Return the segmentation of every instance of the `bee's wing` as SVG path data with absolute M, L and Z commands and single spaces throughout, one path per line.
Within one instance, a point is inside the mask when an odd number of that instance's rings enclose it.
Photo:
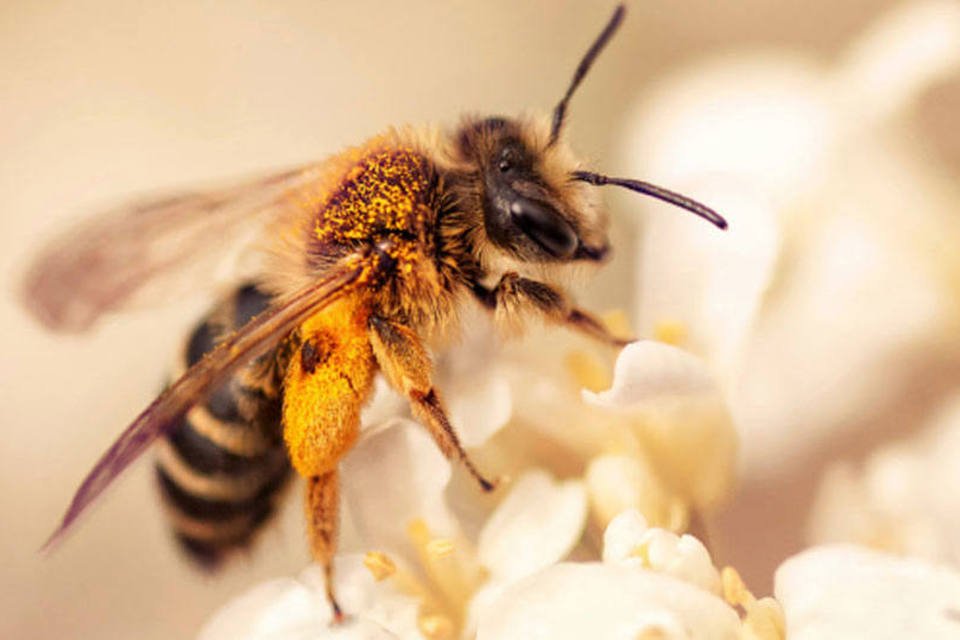
M 155 440 L 173 428 L 192 406 L 200 402 L 211 389 L 222 382 L 241 365 L 267 351 L 305 319 L 340 297 L 354 290 L 358 279 L 369 266 L 355 255 L 333 267 L 323 279 L 279 301 L 222 342 L 169 387 L 129 425 L 88 474 L 75 494 L 60 524 L 43 547 L 47 550 L 61 539 L 91 503 Z
M 316 179 L 319 164 L 211 190 L 137 201 L 106 212 L 54 239 L 38 253 L 21 284 L 21 297 L 26 308 L 45 326 L 55 331 L 74 332 L 86 330 L 105 313 L 129 307 L 156 295 L 166 285 L 168 295 L 179 285 L 195 290 L 214 283 L 219 266 L 242 238 L 252 237 L 266 223 L 299 206 L 291 194 Z

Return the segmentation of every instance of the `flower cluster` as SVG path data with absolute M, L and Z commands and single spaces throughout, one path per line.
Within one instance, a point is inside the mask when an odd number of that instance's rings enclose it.
M 404 416 L 403 402 L 383 388 L 364 416 L 365 434 L 343 465 L 345 553 L 336 559 L 337 591 L 350 620 L 333 627 L 318 568 L 261 585 L 219 611 L 201 633 L 202 640 L 289 638 L 477 638 L 484 640 L 555 638 L 705 639 L 960 638 L 960 574 L 945 563 L 960 563 L 960 475 L 960 406 L 950 374 L 960 362 L 960 218 L 951 177 L 919 148 L 911 114 L 927 89 L 960 69 L 960 8 L 948 1 L 929 0 L 896 8 L 829 65 L 778 51 L 743 53 L 709 61 L 668 77 L 641 100 L 625 136 L 626 159 L 636 171 L 715 205 L 732 219 L 726 237 L 681 216 L 652 215 L 636 260 L 638 334 L 656 338 L 631 343 L 616 356 L 559 330 L 501 345 L 479 318 L 461 345 L 437 361 L 441 389 L 463 443 L 484 473 L 501 478 L 499 490 L 484 495 L 463 470 L 445 460 L 422 427 Z M 715 514 L 735 499 L 736 486 L 755 491 L 775 482 L 820 487 L 812 511 L 784 500 L 776 517 L 818 545 L 799 553 L 764 538 L 763 515 L 741 529 L 752 536 L 714 546 Z M 741 565 L 763 546 L 777 548 L 773 596 L 756 598 L 727 561 L 732 555 L 745 576 L 758 571 Z M 629 331 L 622 317 L 610 316 L 611 329 Z M 841 446 L 850 459 L 834 461 Z M 917 418 L 939 408 L 932 421 Z

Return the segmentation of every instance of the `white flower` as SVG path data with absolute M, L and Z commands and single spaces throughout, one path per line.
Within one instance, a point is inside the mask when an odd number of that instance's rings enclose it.
M 199 640 L 211 640 L 340 639 L 344 640 L 421 639 L 417 625 L 417 600 L 411 596 L 402 594 L 375 580 L 365 567 L 361 555 L 338 556 L 335 563 L 340 602 L 351 614 L 346 624 L 339 626 L 331 625 L 332 613 L 325 596 L 322 573 L 319 567 L 313 566 L 307 569 L 296 579 L 284 578 L 263 583 L 226 605 L 209 620 L 198 636 Z
M 960 64 L 960 7 L 940 0 L 925 0 L 897 10 L 830 64 L 785 52 L 745 52 L 715 59 L 664 80 L 637 111 L 638 124 L 625 138 L 632 172 L 699 198 L 727 214 L 732 229 L 725 235 L 691 217 L 665 211 L 649 219 L 637 265 L 639 332 L 661 340 L 631 343 L 616 356 L 564 331 L 535 331 L 521 342 L 497 344 L 483 320 L 470 317 L 465 343 L 437 359 L 436 379 L 461 440 L 485 475 L 502 478 L 499 491 L 484 495 L 461 467 L 444 459 L 423 427 L 407 419 L 393 419 L 404 401 L 384 391 L 366 414 L 363 438 L 343 464 L 344 549 L 362 553 L 337 557 L 337 586 L 351 624 L 332 629 L 318 570 L 266 584 L 226 607 L 205 629 L 203 640 L 226 638 L 484 638 L 723 638 L 783 640 L 788 624 L 791 638 L 960 637 L 956 573 L 851 548 L 815 549 L 788 560 L 777 573 L 777 598 L 754 598 L 733 568 L 717 568 L 706 545 L 704 519 L 730 499 L 741 438 L 746 480 L 757 488 L 772 477 L 796 479 L 840 432 L 853 441 L 891 407 L 905 406 L 919 372 L 960 359 L 960 254 L 946 238 L 960 237 L 960 222 L 950 180 L 918 152 L 905 117 L 921 92 Z M 899 444 L 867 460 L 864 473 L 849 465 L 830 472 L 812 529 L 818 538 L 847 539 L 933 557 L 960 558 L 958 486 L 959 432 L 939 428 L 925 443 Z M 735 553 L 749 555 L 754 541 L 740 538 Z
M 758 481 L 798 470 L 839 431 L 862 431 L 873 425 L 862 417 L 909 398 L 909 383 L 931 363 L 957 357 L 957 348 L 951 340 L 960 322 L 956 303 L 958 253 L 941 239 L 960 234 L 952 181 L 918 152 L 903 114 L 931 83 L 960 67 L 960 5 L 931 0 L 909 4 L 891 13 L 830 67 L 790 52 L 770 51 L 732 55 L 689 68 L 661 82 L 640 107 L 625 152 L 635 171 L 714 205 L 730 219 L 730 232 L 723 235 L 692 217 L 659 210 L 645 225 L 637 303 L 642 332 L 650 334 L 666 323 L 686 328 L 684 346 L 704 357 L 719 375 L 741 433 L 746 476 Z
M 860 466 L 849 462 L 837 462 L 829 467 L 821 482 L 808 525 L 809 537 L 813 543 L 848 542 L 931 560 L 960 562 L 960 479 L 956 471 L 960 453 L 960 395 L 951 399 L 934 417 L 921 434 L 876 450 Z
M 777 570 L 775 595 L 782 604 L 786 617 L 788 636 L 791 640 L 844 640 L 852 638 L 869 638 L 873 640 L 920 638 L 927 640 L 949 640 L 960 637 L 960 574 L 949 569 L 848 546 L 830 546 L 811 549 L 789 559 Z
M 504 592 L 492 608 L 497 612 L 483 619 L 478 629 L 477 640 L 557 640 L 591 638 L 631 639 L 642 638 L 697 639 L 736 639 L 741 622 L 734 610 L 718 597 L 680 580 L 656 573 L 636 570 L 630 567 L 596 563 L 555 565 L 516 584 Z
M 648 528 L 643 516 L 637 510 L 628 510 L 618 515 L 608 526 L 604 535 L 603 561 L 637 566 L 675 577 L 713 593 L 719 594 L 721 590 L 721 581 L 719 573 L 714 566 L 708 551 L 701 541 L 689 534 L 678 535 L 672 532 L 656 528 Z
M 479 536 L 478 545 L 478 559 L 496 581 L 511 581 L 530 574 L 551 564 L 564 557 L 576 544 L 584 527 L 587 507 L 586 494 L 581 483 L 574 481 L 556 483 L 546 472 L 534 471 L 525 474 L 510 487 L 510 492 L 487 521 Z
M 395 420 L 367 431 L 343 467 L 343 495 L 350 523 L 359 537 L 350 544 L 366 551 L 365 555 L 338 556 L 335 575 L 337 594 L 351 622 L 343 627 L 329 627 L 331 616 L 320 569 L 311 566 L 298 580 L 284 579 L 268 582 L 228 605 L 210 622 L 201 637 L 205 640 L 224 638 L 374 638 L 387 637 L 440 639 L 457 637 L 466 624 L 471 600 L 485 601 L 507 585 L 566 557 L 581 538 L 586 518 L 586 494 L 577 481 L 556 482 L 543 471 L 528 471 L 504 490 L 505 496 L 486 522 L 475 545 L 467 538 L 447 506 L 444 495 L 450 475 L 450 463 L 444 459 L 422 426 L 407 420 Z
M 731 491 L 736 460 L 737 439 L 735 430 L 719 388 L 701 360 L 675 347 L 651 341 L 628 344 L 618 356 L 611 388 L 601 393 L 583 392 L 586 402 L 595 407 L 608 410 L 629 425 L 636 440 L 635 465 L 612 465 L 608 460 L 601 469 L 592 466 L 593 487 L 598 487 L 604 476 L 621 470 L 624 480 L 634 475 L 637 479 L 646 473 L 635 466 L 647 462 L 656 470 L 655 475 L 673 496 L 682 500 L 687 507 L 700 510 L 714 509 Z M 621 508 L 638 507 L 642 504 L 623 504 Z
M 536 469 L 536 457 L 519 460 L 510 470 L 517 477 L 491 496 L 484 495 L 470 482 L 451 482 L 451 467 L 422 426 L 405 418 L 368 428 L 341 468 L 345 531 L 353 533 L 341 546 L 365 553 L 336 578 L 343 605 L 353 616 L 356 629 L 376 628 L 403 637 L 451 638 L 461 633 L 470 634 L 494 602 L 514 584 L 563 560 L 581 542 L 588 511 L 587 485 L 576 477 L 558 483 L 548 471 Z M 648 506 L 658 499 L 665 507 L 650 510 L 652 517 L 683 529 L 689 509 L 702 507 L 729 487 L 734 450 L 733 430 L 715 384 L 697 359 L 665 344 L 632 344 L 619 356 L 610 390 L 581 398 L 576 365 L 547 366 L 539 378 L 506 359 L 488 366 L 486 377 L 509 376 L 514 390 L 532 385 L 536 390 L 521 402 L 512 402 L 505 427 L 480 426 L 480 433 L 495 433 L 493 440 L 473 450 L 481 462 L 500 441 L 499 428 L 528 447 L 549 433 L 567 439 L 568 455 L 589 469 L 590 503 L 605 503 L 602 526 L 623 506 Z M 703 546 L 693 538 L 651 528 L 635 546 L 645 549 L 649 567 L 662 575 L 682 578 L 701 588 L 718 592 L 718 580 Z M 262 601 L 273 598 L 307 608 L 323 601 L 322 580 L 314 580 L 282 581 L 250 595 L 243 608 L 258 615 L 264 629 L 286 630 L 322 626 L 330 614 L 288 614 L 289 626 L 275 624 L 271 611 L 286 606 Z M 642 465 L 624 489 L 645 497 L 639 500 L 606 495 L 620 477 L 615 454 L 596 455 L 598 449 L 582 443 L 599 442 L 610 433 L 627 445 L 625 466 Z M 657 614 L 643 622 L 669 631 L 673 619 Z M 539 411 L 529 396 L 554 400 Z M 567 363 L 567 353 L 553 349 L 551 356 Z M 582 441 L 573 433 L 576 429 L 589 432 Z M 232 605 L 219 620 L 231 617 L 236 610 Z M 222 623 L 210 623 L 215 639 Z M 363 563 L 371 576 L 354 569 Z M 639 589 L 654 589 L 641 578 Z M 657 481 L 645 484 L 643 472 Z
M 783 616 L 778 604 L 771 599 L 755 600 L 732 569 L 725 569 L 723 581 L 702 542 L 689 535 L 679 536 L 659 528 L 649 528 L 641 513 L 631 509 L 615 517 L 604 533 L 603 563 L 555 564 L 503 590 L 480 611 L 477 639 L 520 639 L 636 638 L 689 640 L 734 639 L 783 640 Z

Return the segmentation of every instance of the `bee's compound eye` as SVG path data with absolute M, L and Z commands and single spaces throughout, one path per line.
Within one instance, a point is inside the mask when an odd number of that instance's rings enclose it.
M 502 148 L 498 155 L 497 162 L 497 166 L 500 173 L 505 174 L 509 173 L 515 169 L 519 168 L 523 159 L 521 150 L 514 144 L 509 144 Z
M 555 258 L 569 258 L 574 254 L 579 243 L 578 237 L 572 226 L 550 207 L 530 199 L 520 198 L 510 204 L 510 215 L 521 230 Z

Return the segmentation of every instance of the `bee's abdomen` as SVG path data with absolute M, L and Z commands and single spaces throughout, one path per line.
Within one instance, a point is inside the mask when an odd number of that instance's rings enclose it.
M 209 396 L 205 404 L 194 407 L 174 430 L 160 443 L 157 470 L 160 492 L 176 538 L 188 555 L 205 568 L 215 568 L 232 551 L 248 546 L 257 532 L 273 513 L 282 489 L 291 473 L 279 426 L 280 398 L 271 361 L 275 355 L 268 354 L 244 368 Z M 208 314 L 192 333 L 182 355 L 183 369 L 198 361 L 217 344 L 217 338 L 241 326 L 266 307 L 269 298 L 254 287 L 246 286 L 236 291 Z

